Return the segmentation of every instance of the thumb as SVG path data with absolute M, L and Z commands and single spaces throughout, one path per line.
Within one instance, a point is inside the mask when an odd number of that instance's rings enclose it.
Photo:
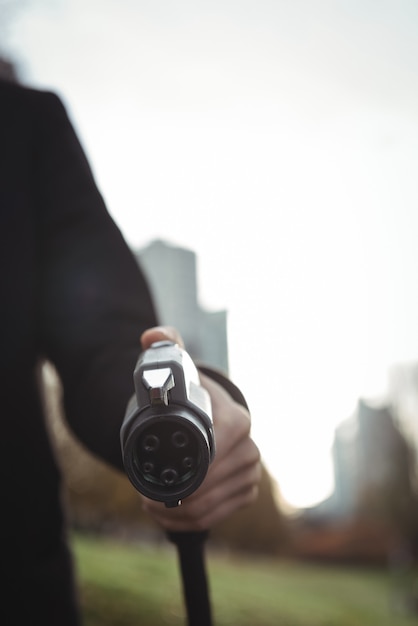
M 167 340 L 172 341 L 180 345 L 180 347 L 184 347 L 184 343 L 182 338 L 179 332 L 175 327 L 169 326 L 157 326 L 148 329 L 142 333 L 141 338 L 141 345 L 143 350 L 149 348 L 152 343 L 159 341 Z

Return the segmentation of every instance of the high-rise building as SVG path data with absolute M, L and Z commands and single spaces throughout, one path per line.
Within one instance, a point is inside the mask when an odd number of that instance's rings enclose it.
M 391 400 L 395 410 L 399 426 L 405 436 L 414 448 L 416 452 L 417 464 L 418 462 L 418 362 L 395 364 L 391 369 L 389 379 L 389 392 Z M 418 463 L 416 469 L 418 477 Z
M 137 259 L 148 280 L 159 318 L 160 323 L 175 326 L 181 333 L 187 350 L 193 358 L 218 369 L 227 374 L 229 369 L 228 356 L 227 327 L 227 314 L 225 310 L 215 311 L 207 311 L 200 306 L 198 298 L 197 261 L 196 255 L 193 251 L 173 245 L 161 240 L 156 240 L 136 252 Z
M 400 430 L 391 406 L 373 404 L 360 399 L 355 413 L 340 424 L 336 429 L 333 447 L 333 457 L 335 486 L 333 494 L 313 511 L 327 517 L 352 518 L 370 510 L 380 514 L 387 514 L 390 507 L 394 514 L 399 507 L 395 499 L 403 497 L 412 498 L 410 478 L 411 458 L 407 441 Z

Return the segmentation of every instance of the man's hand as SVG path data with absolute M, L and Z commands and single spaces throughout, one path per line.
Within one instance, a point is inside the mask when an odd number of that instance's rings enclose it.
M 201 383 L 207 390 L 211 397 L 216 445 L 216 455 L 201 486 L 177 508 L 167 508 L 163 503 L 151 500 L 141 495 L 144 509 L 165 529 L 171 531 L 197 531 L 207 529 L 226 518 L 235 511 L 250 504 L 256 499 L 261 475 L 260 452 L 250 436 L 251 419 L 248 411 L 234 400 L 220 385 L 201 373 Z M 144 332 L 141 338 L 142 349 L 147 349 L 153 342 L 167 339 L 175 342 L 184 347 L 182 339 L 177 330 L 171 327 L 155 327 Z

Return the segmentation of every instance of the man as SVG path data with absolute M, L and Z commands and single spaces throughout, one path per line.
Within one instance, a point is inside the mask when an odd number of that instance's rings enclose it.
M 0 403 L 1 418 L 0 457 L 2 482 L 1 551 L 2 585 L 1 621 L 10 625 L 77 626 L 80 622 L 71 558 L 66 537 L 65 513 L 61 501 L 61 476 L 46 429 L 39 392 L 39 364 L 46 358 L 54 364 L 62 381 L 65 416 L 72 431 L 90 451 L 122 471 L 119 431 L 128 401 L 133 392 L 132 374 L 140 349 L 163 337 L 182 343 L 176 329 L 159 327 L 147 285 L 132 254 L 106 210 L 87 161 L 64 108 L 57 96 L 0 80 L 0 138 L 1 370 Z M 260 473 L 259 451 L 250 436 L 250 414 L 238 402 L 240 394 L 229 381 L 209 378 L 207 370 L 200 379 L 211 395 L 218 453 L 202 486 L 177 509 L 167 509 L 163 504 L 143 498 L 145 508 L 162 527 L 170 531 L 206 529 L 255 499 Z

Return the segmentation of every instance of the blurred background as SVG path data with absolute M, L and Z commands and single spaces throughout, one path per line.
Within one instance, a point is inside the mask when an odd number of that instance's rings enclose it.
M 311 558 L 383 562 L 394 552 L 416 559 L 418 518 L 417 456 L 418 444 L 418 208 L 418 4 L 413 0 L 223 0 L 201 1 L 101 0 L 1 0 L 0 21 L 2 68 L 22 83 L 59 93 L 68 109 L 109 210 L 140 261 L 150 274 L 165 321 L 188 320 L 183 331 L 192 351 L 224 369 L 244 391 L 252 412 L 254 438 L 262 451 L 267 480 L 262 495 L 268 513 L 263 519 L 249 510 L 241 532 L 229 530 L 241 547 L 252 543 L 269 552 L 285 551 Z M 75 473 L 69 479 L 77 525 L 112 525 L 120 503 L 98 517 L 91 495 Z M 210 352 L 203 338 L 216 336 L 224 348 Z M 175 287 L 165 307 L 162 296 L 170 284 Z M 46 381 L 55 389 L 57 382 L 49 368 Z

